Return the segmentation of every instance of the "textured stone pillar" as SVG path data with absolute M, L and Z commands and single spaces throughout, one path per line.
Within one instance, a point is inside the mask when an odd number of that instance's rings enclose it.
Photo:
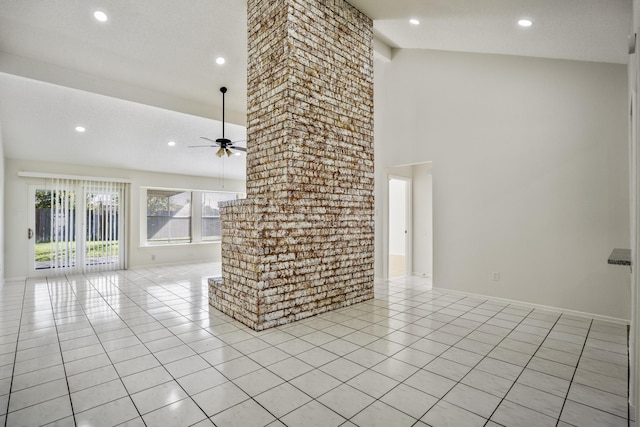
M 210 304 L 254 329 L 261 330 L 373 298 L 374 261 L 373 74 L 372 21 L 343 0 L 248 0 L 248 58 L 247 199 L 225 203 L 221 209 L 222 229 L 222 283 L 210 281 Z

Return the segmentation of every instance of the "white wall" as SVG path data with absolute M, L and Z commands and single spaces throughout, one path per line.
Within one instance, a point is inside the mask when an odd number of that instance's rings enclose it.
M 606 263 L 613 247 L 629 247 L 626 66 L 620 65 L 493 55 L 414 50 L 399 50 L 376 79 L 384 78 L 385 96 L 384 115 L 377 115 L 376 152 L 379 175 L 386 166 L 433 161 L 433 170 L 434 286 L 629 319 L 629 270 Z M 490 273 L 500 272 L 501 281 L 490 281 Z
M 131 182 L 127 210 L 128 223 L 127 238 L 129 251 L 127 255 L 129 267 L 191 262 L 220 261 L 220 243 L 211 243 L 191 245 L 144 246 L 140 239 L 140 215 L 146 215 L 146 206 L 140 206 L 141 187 L 172 188 L 194 190 L 217 190 L 245 192 L 244 181 L 225 180 L 225 189 L 220 189 L 218 178 L 210 178 L 154 173 L 120 169 L 98 168 L 86 166 L 37 162 L 22 160 L 7 159 L 4 173 L 6 204 L 6 237 L 4 241 L 6 270 L 5 277 L 10 278 L 26 277 L 28 273 L 27 210 L 29 206 L 27 192 L 29 184 L 36 184 L 43 181 L 33 178 L 18 178 L 18 171 L 130 179 Z M 150 259 L 155 254 L 155 260 Z
M 4 172 L 5 166 L 2 127 L 0 123 L 0 280 L 5 277 L 5 268 L 4 255 L 5 251 L 4 247 L 5 237 L 4 239 L 5 231 L 4 223 L 5 211 L 5 201 L 4 197 L 5 189 L 4 191 L 5 185 Z
M 413 183 L 412 187 L 413 195 L 412 199 L 413 219 L 413 263 L 413 274 L 421 276 L 431 276 L 433 273 L 433 242 L 432 197 L 432 186 L 431 163 L 423 163 L 412 166 L 413 172 Z

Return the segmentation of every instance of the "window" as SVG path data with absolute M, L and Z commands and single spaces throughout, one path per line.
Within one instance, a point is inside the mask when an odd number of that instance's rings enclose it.
M 183 191 L 177 191 L 155 190 L 149 189 L 147 192 L 147 243 L 152 244 L 183 243 L 187 243 L 191 242 L 191 192 Z
M 241 193 L 202 191 L 197 191 L 177 189 L 146 188 L 146 194 L 142 194 L 141 204 L 143 209 L 146 202 L 146 235 L 145 230 L 145 217 L 140 218 L 141 224 L 140 237 L 142 245 L 194 244 L 219 241 L 221 237 L 221 225 L 219 209 L 219 202 L 238 199 L 245 196 Z
M 201 235 L 202 241 L 206 241 L 217 240 L 221 238 L 221 224 L 218 203 L 222 201 L 233 200 L 237 199 L 237 194 L 232 193 L 202 192 L 202 198 L 201 221 Z

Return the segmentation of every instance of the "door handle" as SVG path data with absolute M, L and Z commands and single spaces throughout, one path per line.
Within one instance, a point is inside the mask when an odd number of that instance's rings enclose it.
M 34 234 L 33 230 L 30 228 L 28 228 L 28 239 L 32 239 Z

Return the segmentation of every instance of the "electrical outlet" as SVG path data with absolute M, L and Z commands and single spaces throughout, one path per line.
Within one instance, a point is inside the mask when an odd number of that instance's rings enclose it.
M 491 280 L 496 282 L 499 281 L 500 281 L 500 273 L 498 272 L 492 272 L 491 275 Z
M 156 260 L 156 258 L 155 254 L 152 254 L 151 256 L 151 260 L 154 261 Z

